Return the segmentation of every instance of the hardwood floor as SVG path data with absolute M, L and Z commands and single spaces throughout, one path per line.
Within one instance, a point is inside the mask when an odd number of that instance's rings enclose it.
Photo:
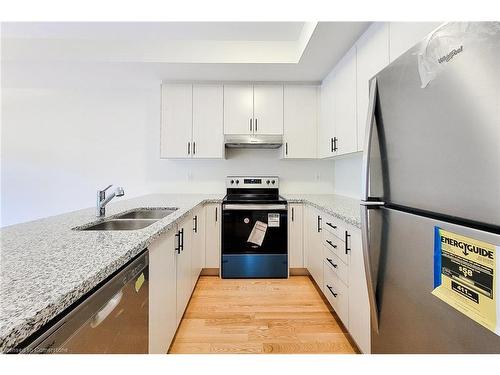
M 172 344 L 169 353 L 309 353 L 355 353 L 356 349 L 349 343 L 348 336 L 337 322 L 308 276 L 292 276 L 288 279 L 271 279 L 261 280 L 255 279 L 237 280 L 221 279 L 215 276 L 201 276 L 190 301 Z

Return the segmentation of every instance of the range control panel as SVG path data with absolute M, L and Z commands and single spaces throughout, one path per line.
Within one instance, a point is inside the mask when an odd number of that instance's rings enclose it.
M 227 176 L 226 179 L 226 187 L 231 189 L 238 188 L 273 188 L 275 189 L 279 187 L 279 178 L 276 176 L 261 176 L 257 177 L 253 176 Z

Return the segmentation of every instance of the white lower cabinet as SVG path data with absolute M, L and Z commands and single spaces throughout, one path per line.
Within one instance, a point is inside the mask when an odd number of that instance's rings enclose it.
M 303 225 L 303 203 L 291 203 L 288 208 L 288 228 L 289 232 L 288 237 L 288 250 L 289 268 L 304 268 Z
M 323 263 L 324 273 L 324 281 L 323 292 L 326 297 L 344 325 L 348 328 L 349 322 L 349 295 L 348 288 L 340 279 L 333 269 L 327 263 Z
M 360 230 L 322 211 L 307 205 L 304 209 L 304 243 L 305 265 L 315 282 L 321 289 L 326 298 L 347 329 L 359 348 L 364 353 L 370 353 L 370 313 L 363 258 Z
M 168 350 L 175 333 L 177 325 L 176 312 L 176 262 L 174 250 L 176 241 L 175 236 L 176 231 L 173 229 L 161 236 L 149 246 L 149 353 L 154 354 L 166 354 Z
M 220 252 L 221 244 L 221 205 L 218 203 L 205 204 L 205 268 L 220 268 L 220 264 L 221 256 Z
M 177 286 L 176 295 L 177 312 L 176 314 L 177 324 L 181 323 L 180 322 L 188 302 L 193 288 L 192 281 L 192 245 L 191 241 L 192 237 L 192 219 L 190 215 L 178 225 L 178 228 L 176 254 L 176 282 Z
M 191 281 L 193 290 L 195 286 L 202 269 L 205 267 L 205 214 L 204 207 L 201 207 L 195 211 L 192 216 L 192 258 L 191 256 L 192 268 L 191 266 L 192 274 Z
M 307 213 L 305 223 L 306 240 L 305 243 L 306 266 L 309 272 L 320 289 L 323 289 L 323 262 L 322 260 L 323 256 L 322 238 L 321 234 L 322 228 L 322 220 L 321 213 L 315 208 L 307 206 Z

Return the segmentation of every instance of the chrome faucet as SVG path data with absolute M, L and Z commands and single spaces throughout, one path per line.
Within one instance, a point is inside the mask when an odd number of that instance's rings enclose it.
M 110 194 L 106 197 L 106 191 L 113 185 L 108 185 L 105 189 L 97 191 L 97 196 L 96 215 L 97 217 L 101 217 L 105 216 L 105 207 L 115 196 L 119 197 L 124 195 L 124 189 L 121 187 L 116 187 L 116 189 Z

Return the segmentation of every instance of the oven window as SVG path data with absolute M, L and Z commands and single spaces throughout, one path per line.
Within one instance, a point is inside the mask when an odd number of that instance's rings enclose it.
M 222 235 L 222 252 L 225 254 L 287 254 L 287 210 L 223 210 Z

